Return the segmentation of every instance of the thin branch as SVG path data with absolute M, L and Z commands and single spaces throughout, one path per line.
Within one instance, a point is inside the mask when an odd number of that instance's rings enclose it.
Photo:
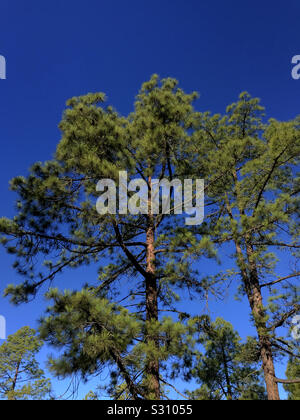
M 283 315 L 281 319 L 274 324 L 273 326 L 268 328 L 269 330 L 273 331 L 278 328 L 284 325 L 284 324 L 289 318 L 295 314 L 300 311 L 300 306 L 299 304 L 295 304 L 293 309 L 287 313 Z
M 283 281 L 291 278 L 300 276 L 300 272 L 296 272 L 292 274 L 281 278 L 276 280 L 272 282 L 266 283 L 261 285 L 261 289 L 263 287 L 268 287 L 274 285 Z
M 162 378 L 160 376 L 160 380 L 165 384 L 170 387 L 183 398 L 188 400 L 189 398 L 183 394 L 178 390 L 171 384 L 167 382 Z
M 287 148 L 286 146 L 281 152 L 274 160 L 273 164 L 267 177 L 260 191 L 254 208 L 257 209 L 258 206 L 262 197 L 264 191 L 275 169 L 280 158 L 284 153 Z
M 294 353 L 287 349 L 286 349 L 278 344 L 279 343 L 272 342 L 272 345 L 279 349 L 280 350 L 288 354 L 294 358 L 300 359 L 300 356 L 299 355 L 295 355 Z
M 296 245 L 288 244 L 280 242 L 275 243 L 273 242 L 264 242 L 260 243 L 253 243 L 253 245 L 258 246 L 272 246 L 285 247 L 299 249 L 300 247 L 300 245 Z
M 288 380 L 289 379 L 284 380 L 286 379 L 281 379 L 275 378 L 275 382 L 283 384 L 300 384 L 300 379 Z
M 113 225 L 116 235 L 118 241 L 125 254 L 129 260 L 134 266 L 138 272 L 144 276 L 145 278 L 147 277 L 147 273 L 145 269 L 141 266 L 134 255 L 130 252 L 128 248 L 124 242 L 118 226 L 116 222 L 114 221 L 113 220 Z

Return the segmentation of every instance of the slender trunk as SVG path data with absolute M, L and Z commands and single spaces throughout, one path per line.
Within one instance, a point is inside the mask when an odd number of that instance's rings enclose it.
M 12 394 L 9 399 L 11 400 L 15 400 L 16 399 L 14 395 L 14 393 L 16 386 L 19 374 L 20 367 L 22 359 L 22 357 L 21 357 L 18 362 L 16 368 L 14 377 L 11 389 L 11 392 Z
M 232 386 L 231 385 L 229 373 L 228 365 L 224 348 L 222 346 L 222 354 L 224 366 L 225 376 L 226 377 L 227 393 L 226 398 L 227 396 L 227 400 L 233 400 Z
M 263 367 L 265 380 L 267 389 L 268 399 L 271 400 L 280 400 L 278 385 L 276 378 L 274 362 L 273 356 L 272 345 L 269 337 L 267 328 L 266 323 L 264 319 L 265 314 L 263 310 L 263 302 L 260 287 L 256 285 L 253 289 L 252 294 L 249 298 L 249 301 L 252 308 L 258 334 L 260 347 L 260 351 Z
M 280 398 L 278 384 L 275 379 L 276 375 L 275 374 L 275 369 L 273 356 L 272 347 L 271 343 L 268 337 L 260 336 L 261 355 L 263 364 L 264 374 L 267 389 L 268 399 L 270 400 L 274 400 L 278 401 Z
M 268 333 L 263 306 L 263 300 L 260 287 L 256 265 L 253 256 L 253 249 L 250 242 L 249 237 L 244 237 L 247 249 L 247 262 L 245 260 L 239 240 L 234 240 L 236 249 L 238 262 L 249 303 L 255 320 L 255 324 L 258 336 L 260 347 L 260 354 L 262 362 L 268 398 L 270 400 L 280 400 L 278 384 L 276 381 L 275 369 L 271 342 Z M 226 200 L 227 211 L 231 219 L 234 219 L 227 197 Z M 237 176 L 234 172 L 234 177 L 237 186 Z M 236 193 L 237 201 L 238 199 L 238 188 Z M 244 212 L 239 207 L 239 209 L 241 214 Z
M 247 265 L 248 271 L 246 268 L 245 262 L 240 244 L 236 240 L 236 246 L 238 257 L 242 263 L 242 274 L 248 298 L 254 318 L 259 340 L 260 348 L 260 353 L 262 361 L 268 397 L 269 400 L 280 400 L 278 384 L 276 381 L 275 369 L 273 356 L 272 345 L 269 337 L 267 325 L 265 317 L 265 313 L 256 263 L 254 256 L 254 251 L 249 234 L 244 237 L 246 243 Z M 241 216 L 245 216 L 244 208 L 240 204 L 240 192 L 237 172 L 234 168 L 233 175 L 235 186 L 235 194 L 239 211 Z M 243 129 L 243 137 L 245 137 L 245 123 Z M 234 217 L 229 209 L 232 218 Z
M 148 220 L 148 224 L 146 237 L 147 249 L 146 264 L 147 262 L 146 291 L 146 322 L 149 324 L 158 320 L 158 291 L 157 280 L 155 274 L 155 249 L 154 245 L 155 239 L 155 231 L 154 220 L 151 209 L 151 177 L 149 177 L 148 183 L 149 181 Z M 159 358 L 155 355 L 153 358 L 147 360 L 146 370 L 148 378 L 149 393 L 150 399 L 160 400 Z M 157 337 L 153 336 L 151 332 L 147 333 L 149 346 L 155 348 L 155 352 L 158 352 L 159 348 L 159 343 Z
M 268 330 L 265 319 L 265 311 L 263 305 L 263 300 L 257 272 L 257 268 L 254 260 L 253 259 L 253 247 L 247 241 L 247 255 L 250 268 L 250 286 L 251 292 L 248 296 L 249 302 L 252 309 L 260 344 L 260 349 L 268 397 L 269 400 L 280 400 L 278 384 L 276 381 L 276 376 L 273 355 L 272 346 Z

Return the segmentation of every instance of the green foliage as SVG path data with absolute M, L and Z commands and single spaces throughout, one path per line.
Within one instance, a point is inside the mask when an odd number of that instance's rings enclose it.
M 122 377 L 141 378 L 134 382 L 135 389 L 142 398 L 147 393 L 147 378 L 143 378 L 140 374 L 144 367 L 147 359 L 159 358 L 161 362 L 167 361 L 170 357 L 180 360 L 186 353 L 191 352 L 195 343 L 192 338 L 195 330 L 191 325 L 185 325 L 180 322 L 175 322 L 170 318 L 164 318 L 159 322 L 149 322 L 145 325 L 141 317 L 136 316 L 124 308 L 96 295 L 94 291 L 85 289 L 79 292 L 66 292 L 62 294 L 57 289 L 47 292 L 47 298 L 53 302 L 53 306 L 49 306 L 46 317 L 41 320 L 40 331 L 40 336 L 55 348 L 63 351 L 58 358 L 50 357 L 48 367 L 55 375 L 62 379 L 69 375 L 79 373 L 85 381 L 92 375 L 98 374 L 108 367 L 111 369 L 111 385 L 105 384 L 106 392 L 116 399 L 131 399 L 132 394 L 128 390 L 128 383 L 122 381 Z M 147 342 L 144 338 L 146 332 L 151 335 L 155 335 L 160 343 L 159 349 L 151 343 Z
M 198 279 L 198 271 L 191 269 L 189 247 L 198 255 L 216 256 L 210 241 L 201 241 L 201 236 L 189 233 L 184 227 L 184 219 L 180 217 L 174 225 L 172 215 L 150 217 L 143 215 L 98 215 L 95 205 L 97 181 L 103 178 L 112 178 L 118 183 L 119 170 L 127 170 L 130 181 L 138 176 L 146 180 L 150 177 L 173 179 L 193 130 L 195 93 L 187 94 L 180 89 L 176 80 L 170 78 L 161 80 L 155 75 L 141 87 L 134 106 L 134 112 L 126 117 L 120 116 L 111 106 L 104 106 L 104 94 L 90 94 L 69 100 L 60 125 L 62 136 L 53 161 L 34 164 L 28 178 L 18 177 L 11 181 L 11 187 L 18 195 L 17 214 L 13 220 L 0 219 L 2 242 L 16 258 L 14 267 L 25 280 L 20 284 L 7 286 L 6 293 L 15 304 L 26 302 L 46 284 L 67 268 L 75 268 L 90 264 L 97 264 L 99 273 L 98 282 L 93 278 L 84 290 L 75 294 L 53 291 L 47 296 L 59 304 L 49 308 L 50 317 L 42 321 L 42 336 L 53 345 L 67 348 L 60 360 L 51 360 L 51 368 L 59 377 L 79 371 L 84 376 L 99 373 L 107 365 L 114 365 L 110 393 L 125 380 L 132 393 L 152 399 L 155 393 L 151 388 L 168 369 L 168 359 L 181 355 L 185 329 L 175 318 L 162 318 L 161 309 L 180 315 L 176 309 L 180 289 L 187 287 L 204 295 L 211 286 L 211 278 Z M 91 327 L 82 311 L 86 301 L 92 318 L 101 325 Z M 111 323 L 107 328 L 101 329 L 107 315 Z M 153 243 L 149 244 L 149 229 L 153 226 Z M 148 250 L 153 246 L 155 261 L 150 258 Z M 86 323 L 93 333 L 89 334 L 84 328 Z M 130 303 L 131 313 L 123 309 Z M 69 306 L 75 312 L 74 318 L 69 311 Z M 124 303 L 123 308 L 114 302 Z M 112 356 L 112 349 L 118 351 Z
M 87 401 L 93 401 L 98 400 L 98 397 L 96 393 L 92 391 L 91 391 L 85 396 L 84 400 Z
M 300 274 L 298 267 L 299 255 L 299 174 L 300 144 L 299 117 L 292 121 L 282 122 L 272 119 L 264 122 L 264 110 L 257 98 L 253 98 L 247 93 L 242 93 L 238 101 L 227 108 L 225 115 L 212 115 L 208 113 L 202 113 L 197 116 L 194 125 L 196 129 L 189 144 L 186 160 L 181 160 L 183 174 L 190 165 L 189 156 L 193 156 L 194 177 L 204 177 L 207 186 L 206 190 L 207 200 L 210 204 L 205 224 L 200 229 L 205 230 L 210 242 L 227 249 L 229 245 L 233 251 L 232 260 L 238 270 L 241 281 L 240 293 L 248 299 L 252 319 L 256 329 L 261 353 L 261 358 L 264 365 L 271 364 L 265 371 L 265 375 L 269 377 L 269 383 L 273 382 L 273 399 L 277 387 L 273 363 L 278 351 L 288 353 L 288 343 L 283 345 L 278 331 L 279 327 L 288 327 L 292 316 L 300 311 L 299 298 L 299 289 L 296 282 Z M 286 271 L 281 274 L 282 266 L 279 262 L 286 259 Z M 270 302 L 268 306 L 264 298 Z
M 139 336 L 141 331 L 141 323 L 125 309 L 114 304 L 110 304 L 106 299 L 96 297 L 94 293 L 87 290 L 72 293 L 68 292 L 61 294 L 56 290 L 52 290 L 47 293 L 47 298 L 53 300 L 55 304 L 47 309 L 48 315 L 41 321 L 40 336 L 45 339 L 53 346 L 59 349 L 64 349 L 64 353 L 57 359 L 50 358 L 49 368 L 58 376 L 63 378 L 70 374 L 79 372 L 85 378 L 101 369 L 105 363 L 114 363 L 119 354 L 125 353 L 135 338 Z M 134 365 L 136 361 L 127 362 Z
M 49 398 L 51 389 L 50 380 L 46 379 L 43 372 L 35 358 L 42 345 L 42 341 L 36 336 L 36 332 L 32 329 L 28 327 L 24 327 L 14 334 L 9 336 L 6 342 L 0 346 L 0 395 L 2 399 L 15 400 L 39 400 Z
M 293 380 L 299 378 L 300 378 L 300 363 L 299 358 L 290 358 L 288 365 L 286 374 L 287 378 Z M 285 389 L 288 393 L 288 399 L 291 400 L 300 400 L 300 383 L 296 384 L 283 385 Z
M 207 349 L 212 358 L 217 347 L 224 344 L 229 358 L 237 369 L 237 376 L 232 372 L 230 378 L 236 388 L 230 393 L 224 385 L 224 377 L 218 379 L 218 384 L 208 377 L 203 378 L 203 388 L 197 392 L 198 397 L 223 398 L 231 394 L 233 398 L 261 398 L 260 388 L 253 385 L 243 388 L 241 378 L 252 371 L 250 362 L 237 361 L 237 353 L 250 351 L 256 362 L 261 360 L 266 349 L 272 347 L 275 356 L 284 351 L 275 331 L 286 325 L 299 309 L 299 290 L 294 282 L 300 276 L 296 261 L 299 256 L 299 176 L 296 172 L 300 153 L 299 118 L 284 123 L 273 119 L 264 122 L 264 110 L 259 100 L 244 92 L 237 101 L 228 107 L 224 115 L 212 115 L 208 112 L 196 112 L 193 105 L 197 93 L 188 94 L 178 87 L 178 82 L 170 78 L 161 80 L 156 74 L 142 86 L 130 115 L 124 117 L 107 104 L 104 93 L 92 93 L 69 100 L 60 125 L 61 139 L 52 162 L 34 164 L 28 176 L 12 179 L 11 187 L 18 195 L 16 216 L 12 219 L 0 218 L 1 242 L 15 258 L 14 269 L 25 279 L 20 284 L 7 286 L 6 293 L 14 304 L 26 303 L 44 286 L 48 286 L 61 272 L 94 264 L 98 269 L 98 278 L 89 279 L 85 288 L 79 292 L 52 290 L 46 295 L 52 302 L 47 315 L 41 321 L 41 334 L 45 340 L 63 351 L 62 357 L 50 359 L 52 372 L 61 377 L 77 372 L 85 379 L 109 367 L 112 373 L 108 394 L 113 397 L 154 399 L 167 394 L 158 389 L 157 382 L 164 384 L 180 375 L 189 376 L 195 354 L 201 358 L 196 350 L 197 321 L 189 319 L 190 314 L 178 310 L 178 302 L 189 293 L 199 300 L 211 294 L 222 295 L 224 287 L 232 279 L 240 278 L 240 293 L 248 298 L 253 323 L 257 331 L 257 338 L 241 348 L 235 332 L 226 324 L 215 325 L 216 335 Z M 206 183 L 206 219 L 201 226 L 186 227 L 183 217 L 171 215 L 99 215 L 96 210 L 96 185 L 99 179 L 111 178 L 120 188 L 118 175 L 120 170 L 129 172 L 128 181 L 141 177 L 150 185 L 149 179 L 204 178 Z M 232 253 L 232 264 L 227 271 L 202 275 L 199 260 L 210 258 L 220 263 L 219 249 L 228 245 Z M 278 275 L 278 260 L 289 250 L 289 284 L 283 283 L 282 275 Z M 216 357 L 209 370 L 216 373 L 221 361 Z M 261 291 L 263 287 L 269 300 L 267 305 Z M 223 333 L 233 341 L 221 342 Z M 163 311 L 170 311 L 170 318 L 163 317 Z M 200 363 L 199 374 L 206 371 Z
M 212 324 L 208 319 L 202 326 L 199 341 L 205 349 L 204 355 L 199 355 L 199 359 L 192 371 L 192 376 L 202 385 L 199 389 L 188 393 L 191 399 L 210 400 L 220 400 L 224 399 L 231 400 L 257 400 L 266 399 L 265 391 L 261 381 L 261 372 L 257 367 L 257 362 L 250 360 L 253 356 L 249 344 L 242 344 L 239 336 L 230 323 L 229 323 L 218 317 Z

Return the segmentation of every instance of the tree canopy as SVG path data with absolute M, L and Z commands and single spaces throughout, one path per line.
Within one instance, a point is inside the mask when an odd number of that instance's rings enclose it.
M 23 327 L 14 334 L 9 336 L 6 342 L 0 346 L 0 395 L 2 399 L 15 400 L 40 400 L 50 397 L 51 387 L 50 380 L 46 378 L 44 372 L 39 366 L 36 356 L 42 346 L 42 342 L 36 335 L 36 331 L 28 327 Z
M 41 335 L 45 341 L 64 350 L 63 357 L 50 360 L 51 370 L 60 377 L 79 372 L 85 378 L 113 366 L 108 393 L 116 398 L 126 394 L 135 399 L 159 399 L 166 397 L 164 389 L 170 382 L 196 366 L 192 359 L 199 354 L 199 322 L 188 311 L 178 310 L 181 298 L 189 308 L 188 296 L 201 301 L 210 295 L 221 296 L 228 280 L 239 280 L 239 294 L 248 300 L 250 317 L 257 333 L 258 359 L 262 364 L 269 399 L 280 399 L 274 361 L 278 356 L 291 353 L 291 342 L 280 335 L 282 326 L 288 328 L 293 315 L 299 312 L 299 289 L 296 282 L 299 278 L 299 175 L 297 171 L 300 153 L 299 118 L 286 122 L 264 119 L 264 110 L 258 99 L 244 93 L 221 115 L 195 111 L 196 93 L 185 93 L 173 78 L 161 79 L 155 74 L 149 81 L 143 84 L 134 104 L 134 110 L 129 116 L 122 116 L 112 107 L 105 104 L 106 99 L 104 93 L 92 93 L 69 100 L 60 125 L 61 137 L 53 160 L 34 164 L 28 176 L 13 178 L 10 188 L 18 194 L 16 217 L 0 219 L 1 240 L 7 251 L 16 257 L 14 267 L 25 280 L 19 284 L 7 286 L 6 293 L 14 304 L 26 303 L 40 291 L 49 288 L 45 295 L 50 302 L 48 312 L 41 321 Z M 177 215 L 174 188 L 170 190 L 170 214 L 153 214 L 151 206 L 154 194 L 152 179 L 163 180 L 205 180 L 205 220 L 201 225 L 189 226 L 182 215 Z M 237 379 L 217 358 L 209 369 L 215 372 L 221 364 L 225 380 L 216 376 L 212 382 L 206 377 L 209 393 L 229 398 L 245 395 L 240 387 L 243 376 L 251 367 L 238 364 L 235 353 L 239 347 L 237 334 L 226 324 L 212 326 L 215 343 L 205 348 L 210 359 L 222 345 L 222 334 L 229 338 L 225 347 L 237 370 Z M 96 202 L 99 192 L 96 188 L 99 180 L 112 179 L 119 193 L 122 189 L 119 174 L 125 171 L 138 190 L 137 178 L 142 179 L 146 186 L 147 203 L 135 202 L 136 214 L 126 214 L 121 201 L 117 201 L 118 213 L 97 213 Z M 50 287 L 60 272 L 94 264 L 98 269 L 98 279 L 89 279 L 82 290 L 63 291 Z M 206 259 L 222 262 L 222 249 L 228 245 L 231 251 L 231 269 L 208 274 L 204 268 Z M 288 258 L 287 271 L 280 274 L 279 258 Z M 205 376 L 205 363 L 197 366 Z M 264 396 L 259 387 L 254 394 Z

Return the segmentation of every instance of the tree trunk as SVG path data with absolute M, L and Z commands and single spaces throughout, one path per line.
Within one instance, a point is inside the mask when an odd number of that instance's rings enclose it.
M 276 381 L 275 369 L 273 356 L 272 345 L 269 337 L 269 333 L 265 319 L 265 314 L 262 295 L 258 277 L 257 268 L 254 260 L 253 259 L 253 249 L 251 244 L 247 243 L 247 255 L 250 268 L 250 283 L 248 289 L 249 289 L 248 296 L 249 302 L 252 309 L 256 327 L 258 334 L 260 347 L 260 351 L 263 367 L 268 397 L 269 400 L 280 400 L 278 384 Z
M 260 354 L 264 372 L 264 376 L 267 390 L 268 400 L 280 400 L 278 384 L 275 379 L 275 369 L 273 357 L 272 346 L 268 334 L 267 326 L 265 320 L 265 314 L 263 308 L 263 300 L 256 267 L 252 257 L 253 255 L 253 250 L 250 244 L 247 245 L 247 251 L 248 263 L 250 266 L 250 278 L 246 268 L 246 261 L 245 261 L 242 249 L 238 241 L 236 239 L 235 243 L 238 260 L 241 271 L 242 277 L 250 306 L 255 320 L 255 324 L 258 335 L 260 347 Z
M 158 293 L 157 280 L 155 274 L 155 249 L 154 245 L 155 239 L 155 231 L 154 220 L 151 209 L 151 176 L 148 181 L 149 185 L 148 212 L 148 224 L 146 238 L 147 250 L 146 261 L 147 265 L 146 272 L 147 270 L 146 283 L 146 322 L 149 323 L 158 321 Z M 159 360 L 158 357 L 153 357 L 153 359 L 147 361 L 146 371 L 148 376 L 149 394 L 150 399 L 160 400 Z M 149 345 L 154 347 L 158 353 L 159 347 L 159 343 L 158 338 L 147 332 L 148 340 Z
M 22 359 L 22 357 L 21 357 L 18 362 L 16 368 L 14 377 L 12 385 L 11 390 L 12 395 L 8 398 L 11 400 L 15 400 L 16 398 L 15 399 L 14 393 L 16 386 L 19 374 L 20 367 Z
M 261 355 L 262 360 L 263 364 L 264 374 L 267 390 L 268 400 L 276 400 L 276 401 L 280 400 L 279 390 L 278 385 L 275 378 L 275 370 L 271 344 L 269 339 L 265 337 L 260 337 Z
M 278 384 L 276 381 L 274 361 L 271 342 L 269 338 L 267 326 L 265 319 L 265 312 L 263 306 L 263 300 L 258 275 L 256 263 L 253 257 L 254 252 L 249 235 L 245 235 L 246 253 L 247 254 L 244 259 L 243 251 L 240 243 L 238 239 L 234 240 L 237 254 L 238 262 L 250 306 L 255 320 L 255 324 L 258 335 L 260 347 L 260 354 L 262 361 L 267 392 L 269 400 L 280 400 Z M 239 202 L 239 192 L 237 172 L 234 169 L 233 174 L 235 182 L 235 193 L 238 204 Z M 231 219 L 234 220 L 227 196 L 225 198 L 227 211 Z M 238 205 L 240 216 L 245 215 L 242 207 Z
M 229 373 L 227 360 L 224 348 L 222 346 L 222 354 L 224 366 L 225 375 L 226 379 L 227 390 L 227 394 L 226 396 L 227 400 L 233 400 L 233 395 L 231 383 Z

